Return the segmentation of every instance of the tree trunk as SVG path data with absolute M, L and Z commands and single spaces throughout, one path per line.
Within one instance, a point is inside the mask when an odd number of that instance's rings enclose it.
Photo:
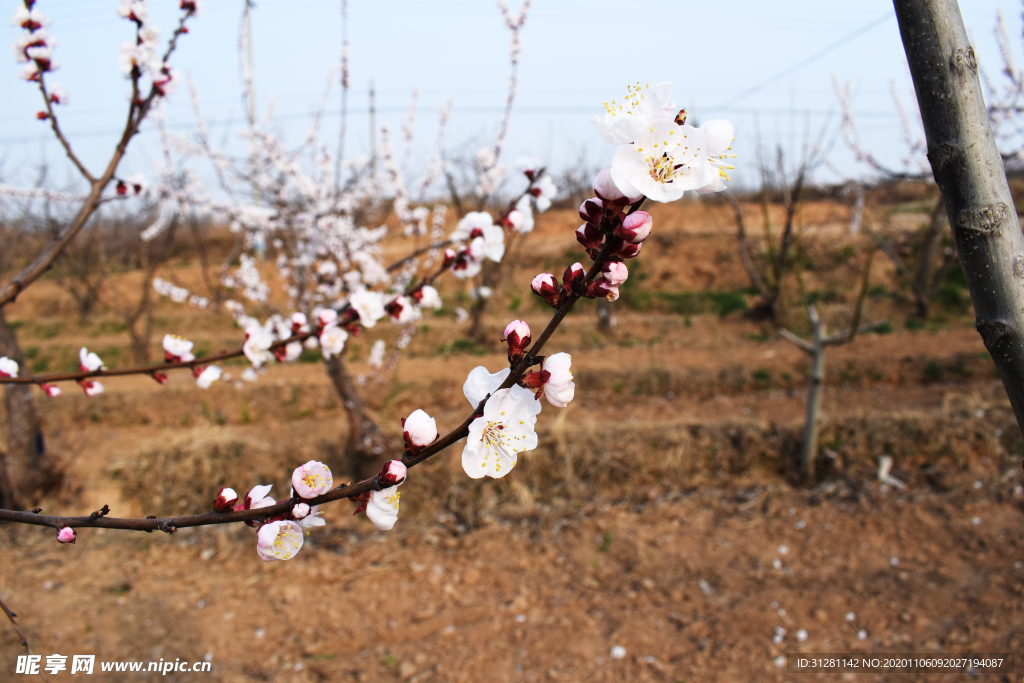
M 4 500 L 4 507 L 28 507 L 38 499 L 38 495 L 52 482 L 52 473 L 48 471 L 49 463 L 45 461 L 45 443 L 30 384 L 6 384 L 4 388 L 8 430 L 6 462 L 0 473 L 0 500 Z M 7 323 L 4 310 L 0 307 L 0 354 L 18 362 L 20 367 L 24 367 L 25 360 L 18 343 L 15 331 Z
M 937 245 L 945 226 L 945 211 L 943 202 L 940 197 L 931 215 L 931 222 L 922 244 L 918 268 L 913 285 L 917 315 L 923 319 L 927 318 L 931 301 L 935 290 L 933 280 L 934 264 Z
M 380 428 L 367 413 L 365 403 L 359 395 L 342 359 L 338 356 L 333 356 L 326 364 L 327 369 L 347 415 L 349 426 L 349 436 L 345 451 L 345 463 L 328 463 L 335 471 L 347 471 L 360 480 L 371 477 L 382 468 L 390 444 Z
M 597 299 L 598 331 L 604 334 L 609 334 L 611 330 L 616 324 L 616 318 L 610 303 L 606 298 L 601 297 Z
M 977 62 L 955 0 L 893 0 L 924 126 L 930 162 L 937 185 L 940 189 L 976 313 L 976 327 L 1000 373 L 1019 426 L 1024 428 L 1024 245 L 1024 238 L 999 153 L 992 133 L 978 75 Z
M 813 483 L 815 476 L 815 465 L 818 452 L 818 419 L 820 411 L 825 368 L 824 324 L 818 316 L 812 305 L 809 312 L 813 329 L 813 347 L 812 364 L 800 461 L 802 477 L 805 483 Z

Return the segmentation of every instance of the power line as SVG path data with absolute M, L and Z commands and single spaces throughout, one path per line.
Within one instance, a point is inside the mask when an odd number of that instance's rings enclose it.
M 817 59 L 833 51 L 894 17 L 894 12 L 890 10 L 883 15 L 832 43 L 784 70 L 745 90 L 714 109 L 725 108 L 755 93 L 789 75 Z
M 585 115 L 594 113 L 593 107 L 575 106 L 554 107 L 548 106 L 524 106 L 513 109 L 516 114 L 580 114 Z M 767 115 L 793 113 L 789 108 L 768 108 L 725 106 L 704 108 L 697 106 L 696 109 L 708 112 L 758 113 Z M 121 135 L 123 129 L 93 129 L 67 132 L 67 136 L 73 140 L 78 139 Z M 0 145 L 29 144 L 43 142 L 56 142 L 55 138 L 49 134 L 34 136 L 24 136 L 0 139 Z M 502 112 L 505 108 L 494 106 L 467 106 L 453 108 L 453 114 L 492 114 Z M 897 119 L 898 113 L 885 111 L 857 112 L 858 119 Z M 243 116 L 206 121 L 208 126 L 247 124 L 249 120 Z M 312 118 L 315 114 L 307 112 L 294 112 L 274 115 L 274 121 L 280 121 Z M 402 106 L 377 107 L 377 113 L 407 113 L 408 107 Z M 823 109 L 800 109 L 798 113 L 816 116 L 827 116 L 835 112 Z M 168 123 L 167 128 L 173 130 L 181 130 L 195 127 L 193 123 Z M 366 115 L 370 112 L 369 108 L 349 108 L 348 115 Z M 330 109 L 321 113 L 324 118 L 340 116 L 340 109 Z M 141 133 L 151 132 L 152 129 L 144 129 Z

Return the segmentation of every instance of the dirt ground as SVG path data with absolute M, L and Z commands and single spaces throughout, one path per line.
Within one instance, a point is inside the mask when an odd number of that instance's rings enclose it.
M 891 330 L 830 352 L 823 412 L 821 483 L 811 489 L 795 485 L 792 475 L 804 408 L 808 359 L 796 348 L 738 313 L 683 309 L 667 292 L 733 292 L 745 287 L 727 207 L 683 203 L 656 216 L 663 242 L 650 241 L 633 267 L 638 289 L 616 309 L 618 324 L 608 336 L 597 333 L 593 307 L 571 314 L 550 348 L 572 352 L 578 399 L 564 412 L 546 405 L 538 422 L 541 444 L 501 481 L 477 482 L 464 477 L 456 449 L 416 469 L 403 489 L 402 514 L 393 532 L 379 533 L 347 503 L 325 506 L 326 527 L 314 530 L 295 560 L 265 564 L 255 554 L 255 531 L 245 526 L 179 530 L 174 536 L 83 529 L 75 546 L 59 546 L 48 529 L 0 527 L 0 597 L 11 607 L 36 654 L 96 654 L 98 660 L 210 660 L 212 673 L 168 673 L 167 681 L 772 681 L 790 678 L 775 660 L 788 652 L 953 653 L 1024 653 L 1024 443 L 968 310 L 940 308 L 924 327 L 906 325 L 891 268 L 880 256 L 871 279 L 883 292 L 867 301 L 865 319 L 889 319 Z M 65 484 L 40 504 L 47 513 L 84 514 L 109 503 L 113 516 L 201 513 L 221 484 L 241 490 L 268 482 L 283 496 L 291 468 L 311 458 L 335 458 L 347 432 L 343 412 L 319 363 L 270 368 L 255 384 L 224 382 L 203 393 L 181 374 L 162 387 L 147 378 L 110 379 L 105 395 L 89 400 L 71 387 L 58 401 L 40 401 L 50 450 L 61 463 Z M 392 375 L 376 380 L 365 363 L 374 336 L 352 340 L 347 353 L 381 424 L 397 436 L 398 418 L 423 407 L 445 432 L 468 414 L 460 386 L 472 366 L 502 367 L 500 344 L 444 336 L 465 293 L 446 282 L 444 315 L 426 320 Z M 108 317 L 76 324 L 69 297 L 48 281 L 28 291 L 10 315 L 38 371 L 64 369 L 83 342 L 116 365 L 129 365 L 127 335 Z M 487 321 L 494 332 L 515 316 L 539 328 L 549 315 L 542 304 L 515 298 L 515 285 L 576 255 L 573 214 L 564 211 L 541 218 Z M 829 256 L 846 243 L 844 206 L 823 202 L 805 208 L 807 243 L 819 245 L 805 276 L 808 290 L 837 291 L 820 306 L 834 330 L 846 322 L 858 261 L 840 262 Z M 210 352 L 236 345 L 239 333 L 225 320 L 162 301 L 155 322 L 155 333 L 186 331 Z M 962 680 L 964 675 L 803 675 L 808 680 Z M 0 623 L 0 672 L 13 672 L 20 646 L 13 631 Z M 892 455 L 902 491 L 881 485 L 874 474 L 880 454 Z M 194 263 L 173 266 L 181 283 L 200 280 Z M 910 234 L 927 215 L 906 211 L 900 229 Z M 137 675 L 97 673 L 96 680 L 132 680 Z M 1024 680 L 1022 671 L 988 680 Z M 390 344 L 398 333 L 389 325 L 381 333 Z M 757 206 L 744 209 L 756 228 Z

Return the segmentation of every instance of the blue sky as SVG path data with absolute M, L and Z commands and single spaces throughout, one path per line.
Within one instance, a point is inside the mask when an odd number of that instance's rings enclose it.
M 755 111 L 766 142 L 798 147 L 807 114 L 815 132 L 830 109 L 836 117 L 831 75 L 855 83 L 855 106 L 868 147 L 895 165 L 901 157 L 900 128 L 888 87 L 895 78 L 907 105 L 912 105 L 912 88 L 894 17 L 785 78 L 723 109 L 720 104 L 893 10 L 887 0 L 817 0 L 700 2 L 671 0 L 535 0 L 523 34 L 520 86 L 505 162 L 525 153 L 541 157 L 555 169 L 573 165 L 583 152 L 593 164 L 609 160 L 613 152 L 587 121 L 604 100 L 622 96 L 628 83 L 673 80 L 676 101 L 702 119 L 728 117 L 737 125 L 738 181 L 756 183 L 751 142 Z M 451 96 L 455 106 L 448 138 L 448 149 L 468 151 L 493 140 L 508 75 L 508 33 L 490 0 L 350 0 L 351 80 L 349 150 L 368 150 L 367 90 L 371 78 L 376 84 L 379 121 L 401 126 L 413 87 L 421 90 L 415 159 L 424 164 L 436 130 L 435 105 Z M 62 125 L 86 162 L 95 169 L 108 157 L 124 115 L 128 84 L 117 69 L 117 48 L 132 35 L 131 24 L 115 16 L 116 0 L 40 0 L 38 6 L 52 18 L 62 68 L 54 75 L 72 99 L 61 112 Z M 262 106 L 275 93 L 278 130 L 297 142 L 322 94 L 328 70 L 338 58 L 341 32 L 338 0 L 259 0 L 254 18 L 257 96 Z M 231 139 L 242 117 L 236 44 L 241 0 L 206 0 L 206 12 L 183 39 L 173 65 L 194 77 L 216 140 Z M 62 185 L 73 176 L 44 124 L 33 120 L 40 103 L 35 88 L 17 79 L 18 65 L 9 57 L 6 75 L 0 74 L 0 151 L 4 181 L 26 183 L 31 169 L 44 160 L 51 164 L 53 184 Z M 973 0 L 960 6 L 983 65 L 995 74 L 1000 68 L 992 32 L 998 7 L 1005 11 L 1014 46 L 1021 54 L 1021 5 L 1005 0 Z M 137 138 L 123 171 L 147 171 L 159 154 L 153 134 Z M 189 132 L 192 119 L 186 91 L 181 88 L 168 105 L 168 120 L 181 132 Z M 173 25 L 177 1 L 152 0 L 153 15 L 165 38 Z M 844 174 L 863 174 L 840 142 L 831 159 Z M 332 136 L 339 118 L 332 111 L 324 128 Z M 3 23 L 9 45 L 18 31 Z M 838 179 L 824 171 L 821 180 Z

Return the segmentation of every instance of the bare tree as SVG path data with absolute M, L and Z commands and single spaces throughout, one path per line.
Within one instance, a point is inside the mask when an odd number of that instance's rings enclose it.
M 857 334 L 870 331 L 885 325 L 885 321 L 878 321 L 864 325 L 860 325 L 864 301 L 867 294 L 874 250 L 868 252 L 862 272 L 860 289 L 848 329 L 828 335 L 825 325 L 813 304 L 808 305 L 808 316 L 812 329 L 812 339 L 809 343 L 783 327 L 779 331 L 780 335 L 812 357 L 805 422 L 799 463 L 802 477 L 807 484 L 815 480 L 815 466 L 819 448 L 819 419 L 823 386 L 825 379 L 825 357 L 827 347 L 851 344 Z

